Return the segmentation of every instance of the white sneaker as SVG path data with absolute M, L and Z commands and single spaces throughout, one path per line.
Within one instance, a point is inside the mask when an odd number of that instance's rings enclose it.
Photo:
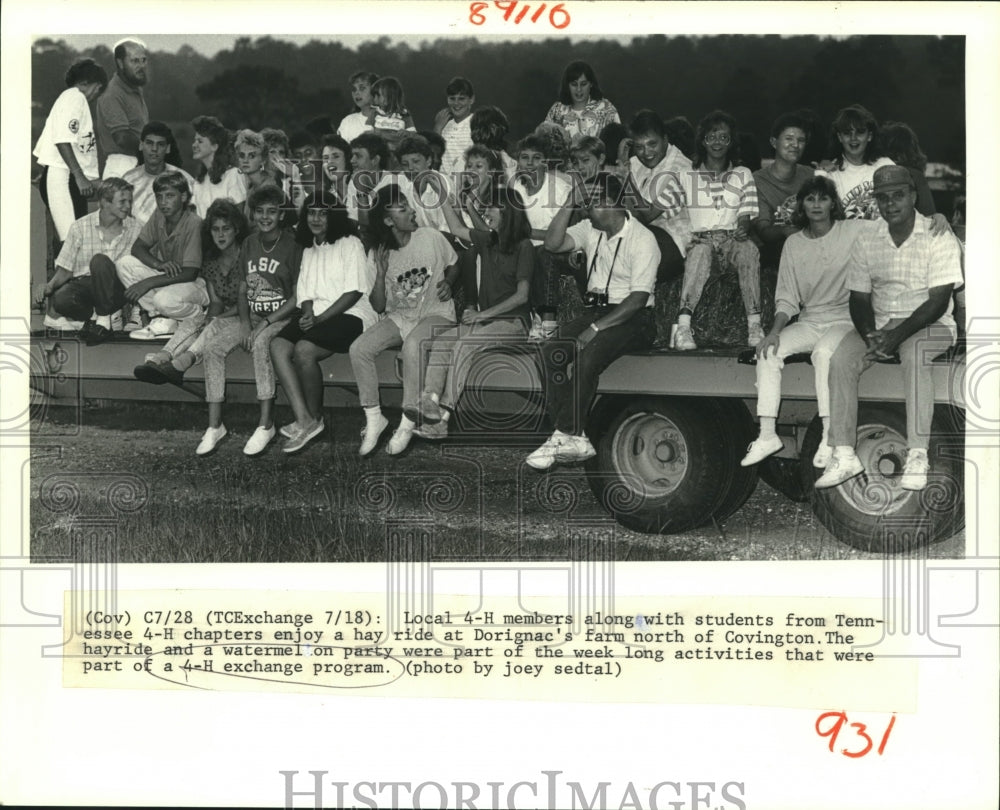
M 408 428 L 400 427 L 395 430 L 392 436 L 387 444 L 386 451 L 389 455 L 397 455 L 403 452 L 408 446 L 413 436 L 414 428 Z
M 917 491 L 923 490 L 927 484 L 929 468 L 929 461 L 926 449 L 909 449 L 900 483 L 902 489 Z
M 275 427 L 265 428 L 259 425 L 245 445 L 243 451 L 246 456 L 255 456 L 263 452 L 276 434 Z
M 130 332 L 130 338 L 140 340 L 154 340 L 172 337 L 178 324 L 177 320 L 170 318 L 157 317 L 150 321 L 150 323 L 144 328 Z
M 534 469 L 539 470 L 547 470 L 556 462 L 559 451 L 561 451 L 566 440 L 570 437 L 566 434 L 556 430 L 543 445 L 534 451 L 526 458 L 525 463 Z
M 533 313 L 531 317 L 532 323 L 528 333 L 527 340 L 533 342 L 545 341 L 554 337 L 558 330 L 558 323 L 555 321 L 542 321 L 540 317 Z
M 375 449 L 382 434 L 389 425 L 388 420 L 380 413 L 376 422 L 368 422 L 362 432 L 362 441 L 358 451 L 360 456 L 365 457 Z
M 673 347 L 675 350 L 684 351 L 696 350 L 698 347 L 694 339 L 692 330 L 689 325 L 678 325 L 674 336 Z
M 743 467 L 748 467 L 759 463 L 766 458 L 780 451 L 784 445 L 780 438 L 775 435 L 767 437 L 759 437 L 749 445 L 747 454 L 739 464 Z
M 864 467 L 852 449 L 842 455 L 834 451 L 822 476 L 814 483 L 815 489 L 822 489 L 837 486 L 854 477 L 864 472 Z
M 43 326 L 48 329 L 64 331 L 79 331 L 83 326 L 84 322 L 71 320 L 63 316 L 54 316 L 46 314 L 43 319 Z
M 833 448 L 828 444 L 822 442 L 814 455 L 812 463 L 814 467 L 822 469 L 828 466 L 833 453 Z
M 200 456 L 206 455 L 212 452 L 227 435 L 227 430 L 223 424 L 217 428 L 209 427 L 204 434 L 196 450 L 196 454 Z
M 583 461 L 596 456 L 596 451 L 588 438 L 584 435 L 569 435 L 557 450 L 555 461 L 562 463 L 571 463 Z
M 753 321 L 748 323 L 748 344 L 751 348 L 755 348 L 761 343 L 765 336 L 760 321 Z

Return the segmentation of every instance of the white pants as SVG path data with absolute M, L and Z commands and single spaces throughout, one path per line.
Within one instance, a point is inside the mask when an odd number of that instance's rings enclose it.
M 793 354 L 810 351 L 815 374 L 815 386 L 819 417 L 829 416 L 830 397 L 829 374 L 830 359 L 845 335 L 855 329 L 851 321 L 836 321 L 832 323 L 797 322 L 788 326 L 780 332 L 778 349 L 768 353 L 767 357 L 758 358 L 756 369 L 758 394 L 757 405 L 757 415 L 763 417 L 777 417 L 780 403 L 781 372 L 784 366 L 784 358 Z
M 57 166 L 47 166 L 46 183 L 47 204 L 60 240 L 65 242 L 70 227 L 76 218 L 74 207 L 69 186 L 71 174 L 68 168 Z
M 107 158 L 102 179 L 108 179 L 112 177 L 122 177 L 130 170 L 138 165 L 138 157 L 122 154 L 109 154 Z
M 159 315 L 180 320 L 197 316 L 202 308 L 208 306 L 209 300 L 204 279 L 199 277 L 194 282 L 183 282 L 152 289 L 139 299 L 139 305 L 151 315 Z M 118 260 L 115 265 L 117 274 L 122 284 L 127 288 L 143 279 L 163 276 L 133 256 L 129 255 Z

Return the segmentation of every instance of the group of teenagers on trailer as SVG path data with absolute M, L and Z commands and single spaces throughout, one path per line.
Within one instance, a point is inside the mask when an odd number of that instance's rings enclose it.
M 230 131 L 213 115 L 193 120 L 195 177 L 184 171 L 174 134 L 166 124 L 149 118 L 142 89 L 147 80 L 148 48 L 134 37 L 115 44 L 113 77 L 90 58 L 72 64 L 34 151 L 42 173 L 38 183 L 61 243 L 52 276 L 32 292 L 49 329 L 78 329 L 87 345 L 99 344 L 123 329 L 136 339 L 170 339 L 134 370 L 140 381 L 180 384 L 191 365 L 203 363 L 209 425 L 195 452 L 207 455 L 228 434 L 222 420 L 226 356 L 240 346 L 252 356 L 261 417 L 243 452 L 257 456 L 280 434 L 286 454 L 300 451 L 324 432 L 322 359 L 348 352 L 366 421 L 358 452 L 372 454 L 390 423 L 381 410 L 375 358 L 388 349 L 401 349 L 404 413 L 385 446 L 389 455 L 404 452 L 413 437 L 444 440 L 476 354 L 493 346 L 529 341 L 536 344 L 553 434 L 525 460 L 536 469 L 585 460 L 596 453 L 583 428 L 603 370 L 623 354 L 651 348 L 656 337 L 653 297 L 680 278 L 680 304 L 669 347 L 677 351 L 697 349 L 692 320 L 710 273 L 735 273 L 746 314 L 747 343 L 755 349 L 760 431 L 741 464 L 754 465 L 783 448 L 775 430 L 784 358 L 810 352 L 823 435 L 813 463 L 824 469 L 815 486 L 834 487 L 864 471 L 855 451 L 859 377 L 872 363 L 897 356 L 903 367 L 908 439 L 903 488 L 924 488 L 934 395 L 929 357 L 955 348 L 963 307 L 962 245 L 943 216 L 935 213 L 916 136 L 904 123 L 882 125 L 860 104 L 841 109 L 830 127 L 830 159 L 814 165 L 799 164 L 814 126 L 809 110 L 780 115 L 769 134 L 775 158 L 755 172 L 741 162 L 737 123 L 724 111 L 710 112 L 697 125 L 642 109 L 624 126 L 589 64 L 573 61 L 564 71 L 558 97 L 539 126 L 507 152 L 508 119 L 498 107 L 475 107 L 475 89 L 464 77 L 451 79 L 431 130 L 417 132 L 399 80 L 362 71 L 349 78 L 354 109 L 337 126 L 321 118 L 289 137 L 280 129 Z M 556 319 L 564 274 L 573 278 L 583 298 L 583 314 L 561 324 Z M 773 324 L 761 323 L 761 263 L 778 268 Z M 279 381 L 294 412 L 294 422 L 276 428 L 272 408 Z

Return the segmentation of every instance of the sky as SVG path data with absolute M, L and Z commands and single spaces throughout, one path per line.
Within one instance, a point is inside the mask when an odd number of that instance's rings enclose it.
M 206 35 L 190 34 L 158 34 L 145 37 L 152 49 L 174 53 L 185 43 L 209 58 L 222 50 L 231 49 L 239 34 Z M 326 42 L 338 42 L 353 49 L 363 42 L 376 40 L 381 36 L 387 36 L 394 43 L 405 40 L 414 48 L 418 48 L 421 42 L 455 35 L 443 33 L 439 35 L 414 37 L 386 34 L 366 34 L 362 35 L 348 34 L 334 36 L 324 35 L 268 35 L 278 39 L 302 45 L 311 40 Z M 117 34 L 48 34 L 48 38 L 65 41 L 77 51 L 103 44 L 110 47 L 119 39 L 130 34 L 144 36 L 139 32 L 124 32 Z M 532 36 L 519 33 L 506 36 L 491 34 L 490 40 L 523 40 L 551 38 L 554 34 Z M 630 36 L 608 36 L 603 38 L 625 42 L 631 40 Z M 263 34 L 248 35 L 257 38 Z M 462 34 L 463 38 L 471 34 Z

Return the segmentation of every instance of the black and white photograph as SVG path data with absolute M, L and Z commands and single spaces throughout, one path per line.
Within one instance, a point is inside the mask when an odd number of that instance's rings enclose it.
M 995 141 L 1000 15 L 981 4 L 570 2 L 153 2 L 140 7 L 102 0 L 90 10 L 16 0 L 3 6 L 3 294 L 0 300 L 1 668 L 0 802 L 27 804 L 741 809 L 995 807 L 997 793 L 998 344 L 995 196 L 977 165 Z
M 933 557 L 961 557 L 964 545 L 965 151 L 965 44 L 963 36 L 590 36 L 575 38 L 384 37 L 347 44 L 333 37 L 161 36 L 142 31 L 131 39 L 96 36 L 43 37 L 32 43 L 31 253 L 34 444 L 63 451 L 32 466 L 32 554 L 41 559 L 69 554 L 67 489 L 85 512 L 99 500 L 118 515 L 121 562 L 384 562 L 384 521 L 429 520 L 442 560 L 564 559 L 573 522 L 605 523 L 603 554 L 621 560 L 870 559 L 882 554 L 886 518 L 913 522 L 905 545 L 926 545 Z M 854 255 L 875 251 L 875 227 L 889 232 L 879 188 L 912 192 L 897 216 L 926 243 L 913 279 L 884 278 L 891 253 L 854 272 Z M 181 197 L 164 213 L 154 181 L 169 172 Z M 269 189 L 267 231 L 257 219 L 258 188 Z M 78 149 L 76 176 L 58 146 Z M 418 229 L 419 256 L 404 249 Z

